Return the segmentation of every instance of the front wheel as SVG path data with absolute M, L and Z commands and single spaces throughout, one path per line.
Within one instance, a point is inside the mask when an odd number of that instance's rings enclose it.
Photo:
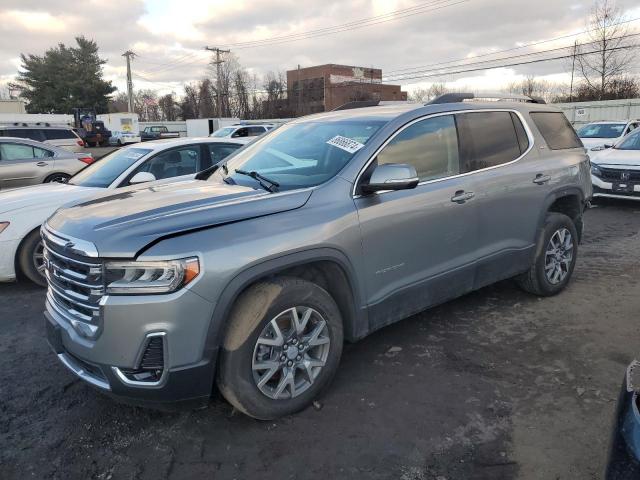
M 554 295 L 563 290 L 570 281 L 576 262 L 578 250 L 578 234 L 574 223 L 568 216 L 558 213 L 548 213 L 543 227 L 539 235 L 534 261 L 529 270 L 517 278 L 518 283 L 524 290 L 537 295 L 544 296 Z
M 342 318 L 336 303 L 326 291 L 314 283 L 300 279 L 287 277 L 260 282 L 250 287 L 239 297 L 229 319 L 229 326 L 224 342 L 218 377 L 218 385 L 221 392 L 233 406 L 252 417 L 267 420 L 294 413 L 307 407 L 330 382 L 337 370 L 342 350 L 343 336 Z
M 45 287 L 47 283 L 45 275 L 44 250 L 40 233 L 38 228 L 26 236 L 22 243 L 18 252 L 18 264 L 22 273 L 30 280 L 34 283 L 40 286 Z
M 50 183 L 54 182 L 61 183 L 67 183 L 71 176 L 67 174 L 61 173 L 56 173 L 47 177 L 44 181 L 44 183 Z

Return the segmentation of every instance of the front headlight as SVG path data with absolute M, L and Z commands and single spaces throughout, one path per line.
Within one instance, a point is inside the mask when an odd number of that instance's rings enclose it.
M 106 294 L 142 294 L 171 293 L 185 286 L 198 276 L 200 269 L 199 261 L 197 257 L 183 259 L 162 261 L 144 261 L 106 262 L 105 267 L 105 278 Z
M 594 176 L 600 177 L 602 176 L 602 172 L 599 167 L 598 165 L 592 163 L 591 166 L 591 174 L 596 175 Z

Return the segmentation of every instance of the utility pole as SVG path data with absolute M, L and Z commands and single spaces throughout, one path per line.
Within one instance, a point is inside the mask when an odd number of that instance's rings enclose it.
M 128 112 L 132 113 L 134 112 L 133 91 L 133 85 L 132 80 L 131 67 L 130 62 L 132 57 L 135 57 L 135 53 L 129 50 L 122 54 L 122 56 L 126 57 L 127 69 L 127 85 L 128 107 Z
M 575 63 L 576 59 L 577 47 L 577 40 L 575 40 L 573 49 L 572 64 L 570 87 L 569 102 L 572 102 L 573 87 L 574 79 Z
M 300 78 L 300 67 L 299 63 L 297 67 L 298 93 L 298 109 L 297 107 L 298 112 L 298 116 L 301 116 L 302 93 L 302 86 Z
M 221 65 L 225 60 L 221 60 L 220 53 L 230 53 L 230 50 L 223 50 L 217 47 L 210 47 L 206 46 L 204 50 L 215 52 L 216 56 L 216 60 L 213 62 L 216 66 L 216 70 L 217 80 L 216 84 L 217 94 L 217 114 L 218 118 L 222 118 L 222 94 L 221 69 Z

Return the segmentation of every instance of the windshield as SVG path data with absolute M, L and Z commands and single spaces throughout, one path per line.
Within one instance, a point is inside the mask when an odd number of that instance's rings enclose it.
M 224 128 L 219 129 L 210 135 L 212 136 L 210 137 L 225 137 L 230 135 L 235 129 L 235 127 L 226 127 Z
M 610 124 L 592 124 L 582 127 L 578 132 L 578 136 L 581 138 L 616 138 L 621 135 L 626 125 L 624 124 L 616 124 L 612 123 Z
M 106 188 L 119 176 L 142 157 L 153 151 L 151 149 L 135 148 L 124 148 L 116 151 L 106 156 L 100 160 L 90 165 L 71 178 L 68 183 L 79 186 L 90 187 Z
M 638 131 L 628 135 L 622 140 L 613 147 L 614 148 L 620 150 L 640 150 L 640 131 Z
M 345 121 L 343 122 L 309 122 L 289 124 L 273 130 L 261 139 L 247 146 L 228 160 L 225 168 L 218 169 L 212 176 L 211 180 L 256 187 L 261 184 L 256 179 L 246 175 L 246 172 L 254 172 L 278 184 L 277 191 L 282 191 L 319 185 L 335 176 L 364 145 L 386 122 L 380 121 Z M 244 175 L 235 171 L 242 170 Z

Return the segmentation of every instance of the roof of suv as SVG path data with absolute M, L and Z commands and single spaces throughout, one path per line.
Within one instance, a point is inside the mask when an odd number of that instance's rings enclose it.
M 35 125 L 14 125 L 4 124 L 0 125 L 0 129 L 9 129 L 13 130 L 20 129 L 42 129 L 49 130 L 54 129 L 58 130 L 62 129 L 67 130 L 73 130 L 73 128 L 69 126 L 55 126 L 51 125 L 47 126 Z
M 463 102 L 432 104 L 402 104 L 383 106 L 376 106 L 326 112 L 305 116 L 291 121 L 290 123 L 343 121 L 354 120 L 369 120 L 390 121 L 408 112 L 412 112 L 426 115 L 430 114 L 459 111 L 463 110 L 506 109 L 524 111 L 552 111 L 562 112 L 558 108 L 545 104 L 505 101 L 470 101 Z

